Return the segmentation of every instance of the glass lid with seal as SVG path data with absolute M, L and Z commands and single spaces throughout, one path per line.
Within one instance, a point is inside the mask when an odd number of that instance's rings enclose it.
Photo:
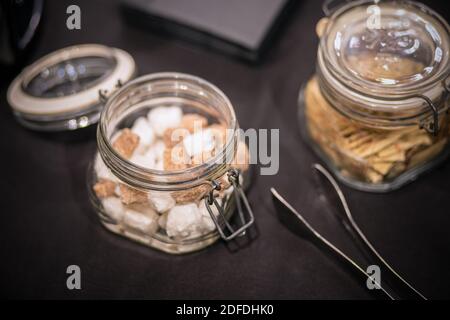
M 136 66 L 132 57 L 123 50 L 96 44 L 86 44 L 73 46 L 58 50 L 45 56 L 23 70 L 14 80 L 9 87 L 7 97 L 17 119 L 25 126 L 34 130 L 51 131 L 73 130 L 86 127 L 98 122 L 103 103 L 102 98 L 112 93 L 117 87 L 133 78 L 136 72 Z
M 333 14 L 321 43 L 323 53 L 330 62 L 333 72 L 345 81 L 352 82 L 362 90 L 375 94 L 390 95 L 406 94 L 417 89 L 431 85 L 444 78 L 449 72 L 449 28 L 446 22 L 430 9 L 419 3 L 407 1 L 366 1 L 354 1 L 340 8 Z
M 341 111 L 350 116 L 371 114 L 373 121 L 385 124 L 387 120 L 395 120 L 394 125 L 408 125 L 416 123 L 436 111 L 440 113 L 444 111 L 445 104 L 441 104 L 442 110 L 432 110 L 447 90 L 450 71 L 450 28 L 443 18 L 424 5 L 414 1 L 392 0 L 361 0 L 348 2 L 340 6 L 328 18 L 322 34 L 318 55 L 319 68 L 325 82 L 348 101 Z

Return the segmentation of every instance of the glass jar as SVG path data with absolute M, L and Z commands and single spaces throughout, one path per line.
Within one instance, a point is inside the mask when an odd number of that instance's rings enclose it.
M 228 241 L 243 233 L 253 222 L 253 215 L 241 186 L 248 183 L 248 150 L 244 142 L 239 140 L 238 125 L 233 108 L 228 98 L 217 87 L 197 77 L 178 73 L 157 73 L 138 78 L 128 83 L 115 92 L 107 101 L 100 118 L 97 134 L 98 151 L 90 170 L 88 182 L 92 202 L 104 226 L 113 232 L 157 249 L 174 254 L 185 253 L 201 249 L 222 238 Z M 188 162 L 171 167 L 172 152 L 197 133 L 190 132 L 174 145 L 165 140 L 166 133 L 176 127 L 182 127 L 183 120 L 177 121 L 181 113 L 184 119 L 203 119 L 201 124 L 206 132 L 218 128 L 227 129 L 217 149 L 202 161 L 194 162 L 194 156 L 188 155 Z M 154 131 L 152 141 L 146 146 L 142 144 L 148 136 L 139 127 L 138 122 L 144 123 L 148 120 Z M 133 142 L 139 140 L 133 151 L 127 149 Z M 154 162 L 148 166 L 149 156 L 154 155 Z M 239 208 L 237 217 L 232 217 L 235 207 Z M 133 132 L 137 132 L 140 139 L 136 138 Z M 119 142 L 127 142 L 121 147 Z
M 315 151 L 341 181 L 360 190 L 382 192 L 393 190 L 415 179 L 419 175 L 444 160 L 448 153 L 449 124 L 448 109 L 449 104 L 450 40 L 450 27 L 440 16 L 424 5 L 409 1 L 364 1 L 347 2 L 336 6 L 334 1 L 327 1 L 323 10 L 330 16 L 322 19 L 317 26 L 317 32 L 320 37 L 316 73 L 302 89 L 299 96 L 299 116 L 303 135 Z

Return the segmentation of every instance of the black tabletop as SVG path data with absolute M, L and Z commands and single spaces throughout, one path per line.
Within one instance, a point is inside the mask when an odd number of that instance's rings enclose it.
M 0 98 L 1 201 L 0 246 L 0 291 L 2 296 L 13 298 L 92 298 L 307 299 L 371 299 L 375 296 L 338 261 L 309 241 L 292 233 L 278 220 L 269 191 L 273 185 L 321 231 L 347 252 L 354 254 L 356 250 L 338 223 L 329 214 L 330 206 L 319 193 L 311 167 L 318 159 L 300 138 L 296 103 L 299 87 L 314 73 L 317 44 L 314 25 L 322 15 L 319 1 L 300 1 L 262 65 L 250 65 L 176 41 L 152 34 L 125 24 L 114 1 L 47 1 L 45 21 L 30 62 L 54 50 L 73 44 L 98 43 L 121 48 L 131 53 L 137 62 L 140 74 L 164 71 L 178 71 L 203 77 L 220 87 L 233 103 L 242 128 L 280 128 L 280 172 L 273 176 L 256 176 L 248 195 L 256 216 L 255 238 L 248 246 L 236 251 L 220 242 L 200 252 L 181 256 L 171 256 L 114 235 L 102 227 L 88 200 L 86 181 L 87 167 L 96 149 L 95 129 L 72 135 L 41 134 L 25 129 L 16 122 L 5 99 L 8 81 L 3 81 Z M 387 194 L 371 194 L 343 188 L 358 223 L 386 259 L 429 298 L 450 298 L 450 279 L 447 275 L 450 265 L 450 166 L 448 162 L 400 190 Z M 82 30 L 69 31 L 66 27 L 66 7 L 76 2 L 82 10 Z M 68 290 L 66 286 L 66 267 L 77 264 L 81 269 L 81 290 Z M 448 17 L 445 2 L 433 1 L 428 3 Z

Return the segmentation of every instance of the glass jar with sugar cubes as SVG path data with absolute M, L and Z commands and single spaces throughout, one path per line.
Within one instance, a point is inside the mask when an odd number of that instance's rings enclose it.
M 443 18 L 427 7 L 417 2 L 405 1 L 372 1 L 365 0 L 337 4 L 330 0 L 323 9 L 328 16 L 319 22 L 316 29 L 320 38 L 316 73 L 302 89 L 299 96 L 299 114 L 301 129 L 305 138 L 316 152 L 342 182 L 361 190 L 377 192 L 390 191 L 416 179 L 418 175 L 428 170 L 444 160 L 448 154 L 449 123 L 448 110 L 449 105 L 450 43 L 450 28 Z
M 239 126 L 232 106 L 227 97 L 217 87 L 197 77 L 178 73 L 157 73 L 138 78 L 124 85 L 107 100 L 98 125 L 97 138 L 98 150 L 91 169 L 89 184 L 92 201 L 104 226 L 111 231 L 157 249 L 174 254 L 185 253 L 198 250 L 210 245 L 221 238 L 228 241 L 242 234 L 254 221 L 253 214 L 243 190 L 243 185 L 248 183 L 249 153 L 245 142 L 240 141 L 238 133 Z

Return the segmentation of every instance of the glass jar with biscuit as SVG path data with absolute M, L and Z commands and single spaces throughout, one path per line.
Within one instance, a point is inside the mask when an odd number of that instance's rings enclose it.
M 449 120 L 450 28 L 443 18 L 429 8 L 417 2 L 407 1 L 372 1 L 364 0 L 337 4 L 327 1 L 324 12 L 329 15 L 318 23 L 317 30 L 320 40 L 315 74 L 302 89 L 299 96 L 299 118 L 303 134 L 314 150 L 342 182 L 361 190 L 377 192 L 389 191 L 401 187 L 444 160 L 448 154 Z
M 178 73 L 158 73 L 141 77 L 124 85 L 108 99 L 101 115 L 97 133 L 98 150 L 90 174 L 89 185 L 92 201 L 104 226 L 111 231 L 157 249 L 174 254 L 186 253 L 204 248 L 221 238 L 228 241 L 242 234 L 254 221 L 252 212 L 242 188 L 248 183 L 249 153 L 246 144 L 239 140 L 238 125 L 233 108 L 228 98 L 217 87 L 197 77 Z

